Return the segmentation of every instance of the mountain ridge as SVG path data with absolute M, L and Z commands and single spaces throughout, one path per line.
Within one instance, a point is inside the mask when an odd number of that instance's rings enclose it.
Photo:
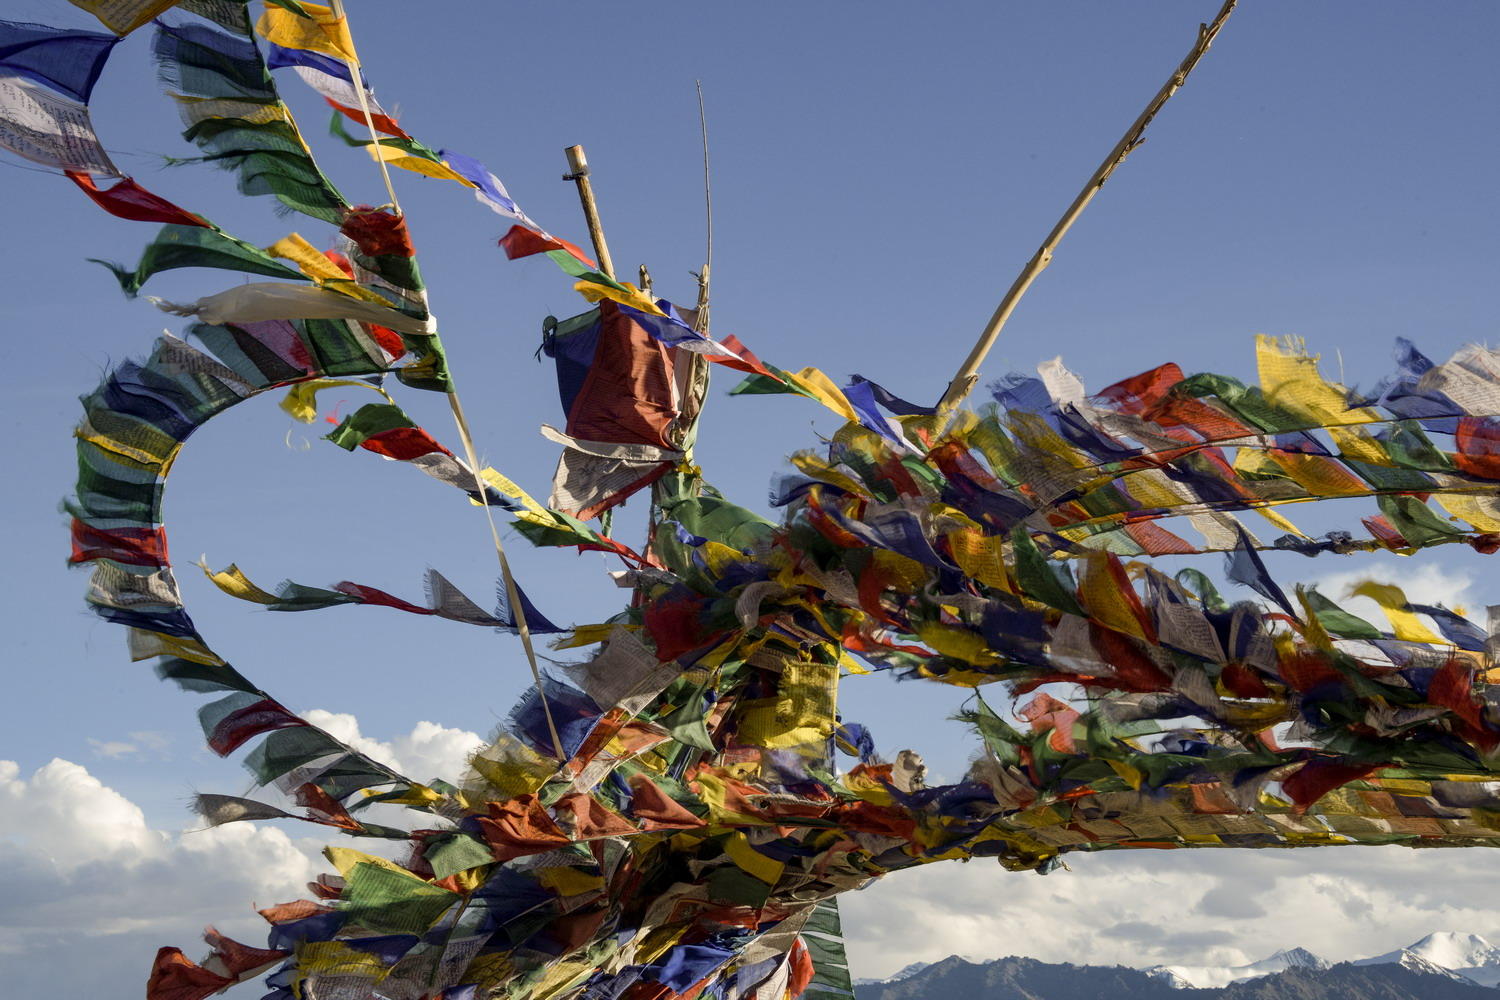
M 855 1000 L 987 1000 L 1500 1000 L 1500 950 L 1478 935 L 1439 931 L 1400 949 L 1356 961 L 1333 964 L 1303 948 L 1287 948 L 1259 961 L 1237 966 L 1159 965 L 1144 969 L 1045 962 L 1014 956 L 981 963 L 953 955 L 926 966 L 914 962 L 888 980 L 862 980 L 856 983 Z

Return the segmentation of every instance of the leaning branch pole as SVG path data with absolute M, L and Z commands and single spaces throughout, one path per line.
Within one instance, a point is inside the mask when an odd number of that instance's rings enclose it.
M 1155 116 L 1184 83 L 1201 58 L 1206 54 L 1238 1 L 1226 0 L 1215 18 L 1210 24 L 1200 24 L 1197 40 L 1189 53 L 1100 165 L 1015 280 L 989 320 L 983 332 L 939 402 L 939 412 L 951 412 L 967 397 L 978 380 L 978 371 L 1021 298 L 1049 263 L 1058 244 L 1114 171 L 1144 140 L 1144 132 Z
M 570 172 L 562 178 L 576 184 L 592 243 L 599 263 L 600 271 L 613 280 L 615 275 L 589 177 L 590 173 L 583 147 L 579 144 L 564 149 Z

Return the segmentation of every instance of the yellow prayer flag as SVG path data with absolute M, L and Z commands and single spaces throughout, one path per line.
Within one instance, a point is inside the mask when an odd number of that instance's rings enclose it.
M 389 301 L 376 293 L 357 284 L 336 264 L 298 233 L 292 233 L 264 249 L 270 255 L 292 261 L 304 275 L 312 279 L 325 289 L 347 295 L 352 298 L 383 305 L 390 305 Z
M 1356 477 L 1341 463 L 1331 458 L 1298 452 L 1284 451 L 1272 455 L 1273 461 L 1282 468 L 1289 477 L 1314 497 L 1339 496 L 1362 496 L 1371 492 L 1368 484 Z
M 1327 432 L 1340 451 L 1341 457 L 1376 466 L 1396 467 L 1386 449 L 1362 428 L 1330 427 Z
M 176 4 L 177 0 L 69 0 L 73 5 L 93 15 L 108 29 L 118 35 L 124 36 L 144 25 Z
M 486 467 L 480 471 L 481 478 L 507 496 L 518 501 L 530 511 L 541 514 L 546 514 L 546 509 L 510 479 L 491 467 Z
M 391 398 L 385 390 L 362 380 L 354 379 L 315 379 L 291 386 L 279 406 L 288 415 L 303 423 L 313 423 L 317 415 L 316 394 L 325 389 L 340 387 L 350 387 L 370 389 L 378 392 L 390 402 Z
M 779 879 L 785 867 L 784 863 L 755 851 L 743 833 L 735 832 L 724 840 L 724 853 L 742 870 L 767 884 L 774 885 Z
M 301 6 L 311 17 L 305 18 L 285 9 L 269 5 L 256 24 L 256 31 L 269 42 L 284 48 L 317 52 L 357 64 L 357 56 L 345 17 L 337 17 L 331 8 L 302 1 Z
M 316 280 L 347 280 L 347 275 L 330 259 L 299 234 L 294 232 L 265 248 L 268 254 L 292 261 L 305 275 Z
M 474 188 L 474 184 L 456 172 L 445 163 L 439 162 L 427 158 L 412 155 L 398 148 L 382 144 L 372 144 L 364 146 L 373 159 L 385 161 L 389 165 L 437 179 L 456 181 L 464 186 Z
M 1091 619 L 1115 631 L 1146 640 L 1147 636 L 1140 621 L 1122 593 L 1118 582 L 1110 570 L 1108 557 L 1102 553 L 1091 553 L 1084 558 L 1079 591 Z
M 1493 497 L 1484 497 L 1462 494 L 1449 494 L 1439 493 L 1434 496 L 1437 501 L 1449 514 L 1466 521 L 1480 532 L 1500 532 L 1500 510 Z
M 935 622 L 925 622 L 916 625 L 916 635 L 919 640 L 937 653 L 975 665 L 991 665 L 1000 661 L 1000 656 L 991 650 L 983 637 L 969 630 L 948 626 Z
M 799 388 L 850 423 L 858 423 L 858 417 L 853 407 L 828 376 L 817 368 L 807 367 L 796 373 L 787 373 L 787 377 Z
M 1354 596 L 1366 597 L 1376 602 L 1391 623 L 1393 633 L 1398 639 L 1423 643 L 1440 644 L 1444 641 L 1422 624 L 1416 614 L 1406 609 L 1407 599 L 1404 593 L 1399 587 L 1370 580 L 1366 580 L 1353 587 L 1350 592 Z
M 1283 531 L 1305 538 L 1309 537 L 1298 528 L 1288 519 L 1271 506 L 1258 506 L 1253 510 L 1272 524 Z
M 172 636 L 146 629 L 130 628 L 129 633 L 129 654 L 132 661 L 137 662 L 159 656 L 174 656 L 197 663 L 215 666 L 227 666 L 226 662 L 201 642 L 191 639 Z
M 645 313 L 658 316 L 665 315 L 652 299 L 630 282 L 624 282 L 624 290 L 589 280 L 580 280 L 574 284 L 574 290 L 578 292 L 589 302 L 596 303 L 604 299 L 608 299 Z
M 1368 409 L 1350 409 L 1343 392 L 1326 382 L 1318 372 L 1317 357 L 1307 354 L 1300 339 L 1289 338 L 1284 342 L 1274 337 L 1259 335 L 1257 339 L 1256 352 L 1262 391 L 1271 403 L 1307 418 L 1310 426 L 1343 425 L 1375 422 L 1380 418 Z
M 389 967 L 383 963 L 379 955 L 355 949 L 340 941 L 310 941 L 298 943 L 296 968 L 296 982 L 300 983 L 314 977 L 329 976 L 363 976 L 377 981 L 388 975 Z
M 598 874 L 594 874 L 566 865 L 559 865 L 541 871 L 538 877 L 541 884 L 563 897 L 574 896 L 603 889 L 604 884 L 603 880 Z
M 236 565 L 232 563 L 224 570 L 215 572 L 204 561 L 200 560 L 197 564 L 213 584 L 227 595 L 243 600 L 264 605 L 270 605 L 278 602 L 278 598 L 260 588 L 250 581 Z
M 349 848 L 336 846 L 324 847 L 323 854 L 334 866 L 341 876 L 347 877 L 357 864 L 369 864 L 418 881 L 424 881 L 408 870 L 392 861 Z

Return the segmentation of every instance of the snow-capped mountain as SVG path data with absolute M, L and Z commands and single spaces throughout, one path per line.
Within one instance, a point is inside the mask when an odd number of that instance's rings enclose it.
M 1178 988 L 1215 988 L 1246 980 L 1281 972 L 1293 968 L 1326 969 L 1329 963 L 1302 948 L 1293 948 L 1280 951 L 1263 960 L 1239 966 L 1212 966 L 1160 965 L 1143 970 L 1150 976 Z
M 982 962 L 953 956 L 936 963 L 912 963 L 886 979 L 856 979 L 857 1000 L 950 1000 L 957 996 L 986 1000 L 1076 1000 L 1080 997 L 1109 997 L 1113 1000 L 1169 1000 L 1181 990 L 1202 990 L 1191 995 L 1202 1000 L 1323 1000 L 1334 996 L 1351 1000 L 1475 1000 L 1500 997 L 1500 949 L 1474 933 L 1437 932 L 1400 949 L 1363 959 L 1334 964 L 1302 948 L 1290 948 L 1245 965 L 1160 965 L 1145 969 L 1046 963 L 1018 956 Z
M 891 976 L 883 979 L 859 978 L 853 981 L 855 986 L 864 986 L 880 984 L 896 983 L 908 978 L 929 967 L 933 963 L 923 962 L 915 962 L 906 966 Z
M 1500 986 L 1500 949 L 1478 935 L 1454 932 L 1436 932 L 1404 948 L 1352 962 L 1355 966 L 1398 965 L 1414 972 L 1441 976 L 1459 982 L 1472 982 L 1484 986 Z M 1301 948 L 1283 950 L 1261 961 L 1239 966 L 1216 966 L 1162 965 L 1144 970 L 1148 976 L 1178 988 L 1215 988 L 1296 968 L 1327 969 L 1331 964 Z
M 1432 967 L 1487 986 L 1500 985 L 1500 949 L 1478 935 L 1454 932 L 1436 932 L 1404 948 L 1354 962 L 1355 965 L 1399 964 L 1414 971 L 1432 971 Z

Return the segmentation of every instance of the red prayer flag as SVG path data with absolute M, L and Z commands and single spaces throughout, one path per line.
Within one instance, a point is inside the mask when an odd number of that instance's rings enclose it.
M 693 829 L 707 825 L 704 820 L 670 797 L 645 774 L 637 774 L 630 777 L 629 782 L 632 794 L 630 805 L 631 814 L 642 821 L 648 830 L 679 829 Z
M 394 120 L 385 114 L 377 114 L 372 112 L 369 116 L 369 121 L 379 132 L 411 141 L 412 137 L 402 129 Z M 363 110 L 350 108 L 329 98 L 325 97 L 325 101 L 332 107 L 359 124 L 365 124 L 367 120 Z
M 335 584 L 334 590 L 356 598 L 365 603 L 388 607 L 420 615 L 432 615 L 436 613 L 433 609 L 421 607 L 374 588 L 346 581 Z
M 734 335 L 731 334 L 717 339 L 720 344 L 732 351 L 739 356 L 712 354 L 704 354 L 703 357 L 708 361 L 751 374 L 758 374 L 777 378 L 763 362 Z
M 210 971 L 191 961 L 177 948 L 165 947 L 158 951 L 146 988 L 146 1000 L 201 1000 L 234 984 L 236 980 Z
M 437 453 L 452 454 L 422 429 L 413 427 L 398 427 L 371 435 L 360 443 L 360 447 L 378 454 L 398 460 L 407 461 L 429 454 Z
M 513 260 L 556 250 L 563 250 L 591 268 L 598 265 L 579 248 L 570 242 L 517 223 L 499 241 L 499 246 L 505 251 L 507 258 Z
M 95 528 L 75 518 L 72 527 L 73 552 L 68 562 L 75 564 L 102 559 L 109 559 L 129 565 L 160 567 L 168 565 L 166 536 L 162 528 L 129 528 L 107 529 Z
M 365 255 L 373 257 L 392 255 L 412 258 L 415 252 L 411 242 L 404 216 L 382 209 L 360 204 L 350 209 L 340 229 L 341 233 L 353 241 Z
M 1453 459 L 1459 470 L 1471 476 L 1488 479 L 1500 479 L 1500 422 L 1491 417 L 1464 416 L 1459 418 L 1455 439 L 1457 447 L 1453 455 Z
M 69 171 L 65 174 L 98 205 L 111 215 L 130 220 L 213 228 L 208 222 L 141 187 L 131 178 L 123 178 L 107 190 L 101 190 L 90 175 L 82 172 Z
M 227 715 L 217 723 L 207 741 L 211 749 L 220 756 L 226 756 L 252 738 L 270 731 L 308 725 L 305 721 L 271 699 L 262 699 Z
M 255 948 L 225 937 L 211 926 L 205 929 L 205 939 L 212 949 L 216 957 L 233 976 L 242 977 L 288 956 L 292 952 L 285 950 Z
M 1294 804 L 1296 813 L 1300 814 L 1328 793 L 1352 781 L 1364 778 L 1381 769 L 1379 765 L 1347 765 L 1311 760 L 1282 783 L 1282 789 Z

